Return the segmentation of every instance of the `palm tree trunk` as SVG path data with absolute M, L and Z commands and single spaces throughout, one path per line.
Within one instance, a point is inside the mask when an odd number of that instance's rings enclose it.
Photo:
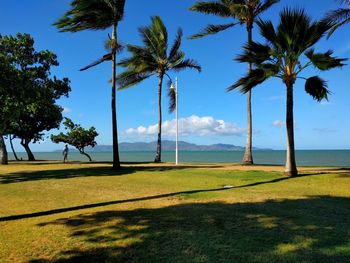
M 159 75 L 158 94 L 158 128 L 157 145 L 156 154 L 154 162 L 161 162 L 161 139 L 162 121 L 162 112 L 161 105 L 162 87 L 163 79 L 164 75 L 162 73 L 160 74 Z
M 7 165 L 8 163 L 8 156 L 6 148 L 6 146 L 3 136 L 0 136 L 0 163 L 3 165 Z
M 111 102 L 112 116 L 112 122 L 113 144 L 113 169 L 119 169 L 120 167 L 119 151 L 118 146 L 118 140 L 117 125 L 116 104 L 116 52 L 115 48 L 113 48 L 112 55 L 112 98 Z M 113 25 L 112 40 L 117 41 L 117 25 L 116 23 Z
M 286 158 L 285 175 L 288 176 L 297 176 L 298 174 L 295 158 L 294 132 L 294 127 L 293 106 L 293 84 L 287 83 L 286 82 L 287 92 L 287 96 L 286 117 L 287 139 L 287 154 Z
M 252 117 L 251 100 L 252 94 L 251 89 L 247 94 L 247 131 L 246 144 L 245 151 L 242 163 L 245 165 L 252 165 L 253 163 L 252 148 Z M 252 42 L 252 26 L 247 26 L 248 36 L 248 44 L 250 45 Z M 248 73 L 250 73 L 252 69 L 252 63 L 248 63 Z
M 28 161 L 35 161 L 35 158 L 29 146 L 29 142 L 31 141 L 24 139 L 22 139 L 21 142 L 21 144 L 24 148 L 26 152 L 28 157 Z
M 14 156 L 17 162 L 18 160 L 19 162 L 19 159 L 15 151 L 13 144 L 13 142 L 12 142 L 14 138 L 14 137 L 15 136 L 9 135 L 10 145 Z

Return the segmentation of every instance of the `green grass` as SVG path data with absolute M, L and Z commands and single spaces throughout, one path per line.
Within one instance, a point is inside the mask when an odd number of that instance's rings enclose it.
M 277 172 L 220 170 L 210 168 L 127 167 L 117 172 L 111 170 L 108 164 L 65 164 L 39 162 L 31 164 L 25 163 L 11 163 L 8 167 L 0 166 L 0 262 L 246 262 L 350 262 L 350 172 L 339 169 L 339 173 L 315 174 L 310 173 L 296 178 L 286 178 Z M 233 185 L 233 189 L 223 189 L 223 185 Z

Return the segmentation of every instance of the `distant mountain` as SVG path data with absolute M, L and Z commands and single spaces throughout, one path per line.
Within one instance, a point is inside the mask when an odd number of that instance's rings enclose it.
M 227 144 L 200 145 L 194 144 L 183 141 L 179 141 L 179 149 L 182 151 L 244 151 L 244 147 Z M 133 143 L 123 142 L 119 144 L 119 151 L 155 151 L 156 147 L 156 141 L 147 143 L 145 142 L 135 142 Z M 94 148 L 88 147 L 86 150 L 89 152 L 112 152 L 112 145 L 98 145 Z M 163 140 L 162 143 L 162 151 L 175 151 L 175 141 Z M 253 147 L 253 150 L 257 151 L 258 150 L 272 150 L 270 149 L 265 149 L 257 148 Z

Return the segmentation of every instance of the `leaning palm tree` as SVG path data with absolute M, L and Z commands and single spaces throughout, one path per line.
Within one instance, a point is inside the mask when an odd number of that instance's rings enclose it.
M 336 29 L 337 30 L 340 27 L 350 22 L 350 0 L 335 0 L 347 6 L 342 8 L 341 8 L 328 12 L 325 19 L 330 21 L 334 23 L 334 24 L 328 35 L 328 37 L 332 35 Z
M 53 24 L 58 27 L 61 32 L 76 32 L 86 30 L 103 30 L 112 27 L 112 36 L 109 42 L 109 45 L 111 52 L 104 56 L 99 60 L 83 69 L 87 69 L 102 62 L 112 60 L 112 98 L 111 102 L 112 118 L 113 146 L 113 168 L 116 169 L 120 168 L 120 163 L 118 145 L 117 123 L 116 106 L 116 58 L 117 52 L 120 47 L 118 43 L 117 35 L 118 23 L 122 20 L 124 13 L 125 0 L 72 0 L 71 5 L 72 9 L 65 13 L 63 17 Z
M 220 32 L 239 24 L 244 25 L 246 28 L 248 36 L 248 43 L 252 43 L 253 28 L 254 24 L 261 13 L 262 13 L 280 0 L 219 0 L 221 1 L 198 2 L 191 7 L 190 10 L 206 14 L 216 15 L 225 18 L 231 18 L 236 22 L 220 25 L 209 25 L 201 32 L 191 37 L 191 39 L 195 39 Z M 249 165 L 253 164 L 252 147 L 252 126 L 251 91 L 249 91 L 247 95 L 247 137 L 245 151 L 243 159 L 243 164 Z M 252 64 L 248 61 L 248 75 L 252 69 Z
M 185 54 L 180 50 L 182 35 L 183 34 L 181 29 L 178 30 L 176 38 L 170 50 L 168 50 L 168 33 L 164 24 L 159 16 L 155 16 L 151 18 L 152 22 L 150 26 L 138 28 L 143 42 L 143 46 L 129 45 L 127 46 L 127 50 L 131 53 L 129 57 L 123 60 L 118 64 L 126 68 L 127 69 L 118 76 L 119 89 L 124 89 L 133 86 L 154 75 L 158 76 L 158 130 L 156 156 L 154 162 L 161 162 L 161 137 L 162 115 L 161 101 L 162 93 L 162 87 L 164 76 L 167 76 L 171 82 L 171 80 L 168 74 L 169 70 L 178 71 L 190 68 L 198 70 L 200 73 L 201 67 L 197 62 L 191 59 L 185 59 Z M 171 103 L 170 110 L 173 110 L 174 103 Z
M 313 76 L 307 79 L 298 75 L 308 67 L 313 66 L 317 69 L 323 71 L 342 66 L 344 59 L 334 58 L 331 50 L 324 53 L 317 53 L 312 47 L 332 28 L 332 23 L 325 21 L 318 21 L 312 22 L 303 10 L 297 9 L 292 10 L 287 8 L 280 13 L 280 22 L 276 30 L 271 21 L 267 21 L 259 20 L 257 23 L 260 29 L 261 34 L 267 42 L 266 45 L 255 42 L 245 45 L 243 54 L 237 57 L 236 60 L 244 63 L 249 62 L 254 65 L 254 69 L 231 86 L 228 90 L 232 90 L 240 87 L 241 92 L 246 93 L 256 86 L 262 83 L 271 77 L 275 77 L 280 78 L 286 87 L 287 95 L 286 117 L 287 139 L 287 154 L 285 172 L 286 176 L 296 176 L 298 173 L 295 160 L 294 135 L 293 100 L 293 88 L 297 78 L 305 79 L 305 91 L 316 100 L 328 99 L 329 91 L 326 82 L 317 76 Z

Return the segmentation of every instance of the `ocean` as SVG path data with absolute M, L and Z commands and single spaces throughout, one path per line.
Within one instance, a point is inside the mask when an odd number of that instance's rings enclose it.
M 350 150 L 297 150 L 296 153 L 297 164 L 304 166 L 350 166 Z M 236 151 L 179 151 L 179 162 L 186 163 L 240 163 L 244 152 Z M 286 152 L 281 150 L 270 150 L 266 151 L 257 151 L 253 153 L 254 163 L 257 164 L 262 164 L 283 165 L 285 162 Z M 120 158 L 122 162 L 152 162 L 156 153 L 149 151 L 139 151 L 129 152 L 120 152 Z M 34 154 L 37 160 L 62 160 L 62 154 L 59 152 L 36 152 Z M 112 156 L 111 152 L 94 152 L 90 155 L 94 161 L 112 161 Z M 162 154 L 162 161 L 167 162 L 175 162 L 175 151 L 164 151 Z M 68 157 L 70 161 L 87 161 L 86 157 L 76 152 L 70 152 Z M 26 153 L 18 153 L 19 158 L 26 159 Z M 9 158 L 13 160 L 13 156 L 11 152 L 9 152 Z

